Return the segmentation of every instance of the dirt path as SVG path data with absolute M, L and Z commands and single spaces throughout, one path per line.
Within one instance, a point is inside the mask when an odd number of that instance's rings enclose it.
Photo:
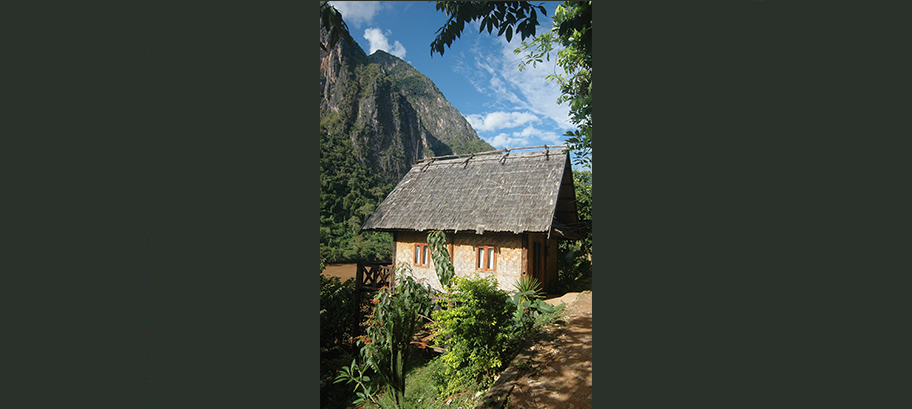
M 559 304 L 562 300 L 567 306 L 566 325 L 549 329 L 542 338 L 529 348 L 517 356 L 486 395 L 478 408 L 496 408 L 501 407 L 513 409 L 526 408 L 592 408 L 592 294 L 590 290 L 579 293 L 568 293 L 562 297 L 546 300 L 552 304 Z M 506 395 L 506 405 L 501 406 Z

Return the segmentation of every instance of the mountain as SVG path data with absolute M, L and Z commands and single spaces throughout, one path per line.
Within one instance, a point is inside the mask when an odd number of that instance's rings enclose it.
M 419 160 L 425 157 L 495 150 L 492 146 L 483 141 L 456 108 L 451 105 L 431 80 L 406 62 L 379 49 L 368 57 L 355 41 L 350 45 L 341 39 L 329 52 L 321 51 L 321 128 L 334 137 L 350 139 L 352 155 L 361 163 L 387 181 L 397 182 Z M 321 28 L 321 42 L 328 43 L 328 33 Z

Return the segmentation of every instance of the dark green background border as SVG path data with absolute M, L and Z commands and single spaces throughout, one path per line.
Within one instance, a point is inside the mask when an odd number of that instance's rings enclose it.
M 896 10 L 809 8 L 766 2 L 656 3 L 609 2 L 596 6 L 597 116 L 600 120 L 595 155 L 597 263 L 608 270 L 595 278 L 595 407 L 814 407 L 847 404 L 857 407 L 910 406 L 902 379 L 906 288 L 899 280 L 910 269 L 904 244 L 908 163 L 900 144 L 909 133 L 904 109 L 903 15 Z M 44 407 L 85 403 L 121 407 L 311 407 L 317 400 L 316 277 L 308 278 L 317 258 L 317 80 L 317 50 L 305 44 L 317 6 L 297 4 L 190 8 L 150 2 L 138 10 L 73 6 L 9 11 L 6 100 L 4 136 L 8 182 L 3 193 L 8 209 L 5 283 L 8 399 Z M 756 53 L 764 53 L 765 66 L 752 66 Z

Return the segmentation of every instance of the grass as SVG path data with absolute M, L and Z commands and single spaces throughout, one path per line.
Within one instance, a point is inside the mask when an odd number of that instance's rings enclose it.
M 439 357 L 432 357 L 420 366 L 411 369 L 406 377 L 406 391 L 402 408 L 418 409 L 445 408 L 474 408 L 482 395 L 477 393 L 479 389 L 478 385 L 463 385 L 463 392 L 451 396 L 439 397 L 438 386 L 440 380 L 437 374 L 443 373 L 443 364 Z M 378 399 L 382 407 L 387 408 L 395 407 L 392 398 L 386 394 Z

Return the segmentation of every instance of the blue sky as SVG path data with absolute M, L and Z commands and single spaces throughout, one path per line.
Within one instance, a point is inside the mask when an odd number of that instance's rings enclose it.
M 430 45 L 436 35 L 436 31 L 446 22 L 446 14 L 435 10 L 435 2 L 421 1 L 410 2 L 334 1 L 333 5 L 341 12 L 352 36 L 367 54 L 380 49 L 402 58 L 433 81 L 452 105 L 468 120 L 480 137 L 498 149 L 528 146 L 564 144 L 564 132 L 573 128 L 569 121 L 567 104 L 558 105 L 559 89 L 555 82 L 548 83 L 544 78 L 559 69 L 554 64 L 555 56 L 534 68 L 530 67 L 521 73 L 517 68 L 521 55 L 513 55 L 513 50 L 521 44 L 518 34 L 508 43 L 505 38 L 484 32 L 479 34 L 477 21 L 467 25 L 463 33 L 442 56 L 430 54 Z M 537 33 L 549 30 L 554 9 L 561 2 L 542 2 L 547 11 L 547 17 L 540 15 Z

